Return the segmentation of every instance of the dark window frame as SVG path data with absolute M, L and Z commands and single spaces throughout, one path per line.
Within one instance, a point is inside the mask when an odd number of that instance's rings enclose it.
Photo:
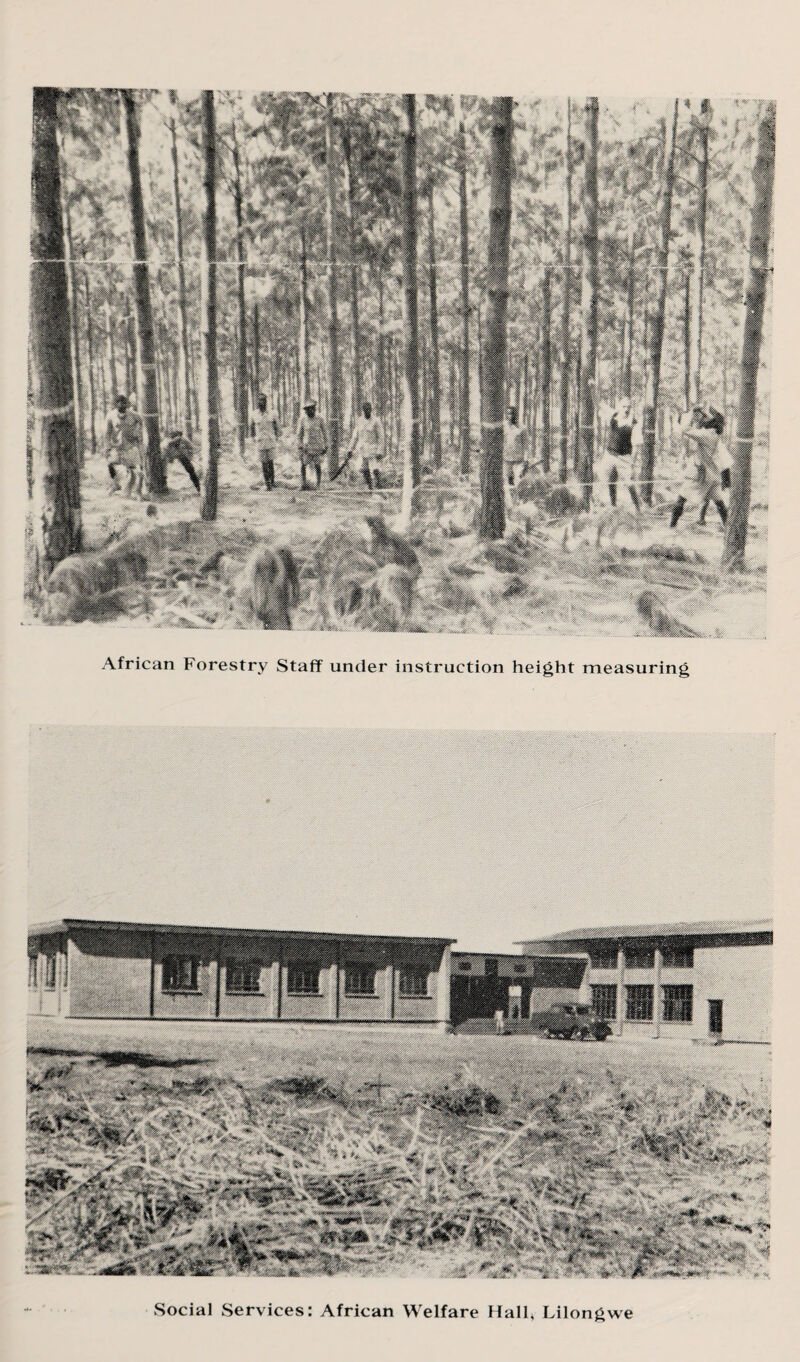
M 344 992 L 346 997 L 366 997 L 373 998 L 378 997 L 377 982 L 378 966 L 370 962 L 345 962 L 345 971 Z M 371 975 L 371 987 L 362 986 L 363 981 L 356 976 L 363 976 L 364 981 Z
M 294 997 L 321 997 L 320 978 L 322 968 L 320 964 L 314 961 L 292 961 L 287 964 L 287 995 Z M 305 981 L 302 977 L 298 982 L 297 976 L 315 976 L 310 985 L 306 985 Z
M 637 1022 L 652 1022 L 654 1017 L 653 985 L 649 984 L 626 985 L 625 1008 L 625 1020 Z
M 399 977 L 398 992 L 400 997 L 410 999 L 429 999 L 431 995 L 429 981 L 429 970 L 424 966 L 416 966 L 407 962 L 399 969 Z
M 39 960 L 38 953 L 28 955 L 28 990 L 34 990 L 38 989 L 39 981 Z
M 44 969 L 43 988 L 47 991 L 55 991 L 57 984 L 57 963 L 58 953 L 56 949 L 44 953 Z
M 592 984 L 591 988 L 592 994 L 592 1008 L 602 1020 L 617 1021 L 617 989 L 616 984 Z
M 199 984 L 200 960 L 198 956 L 180 955 L 173 954 L 162 958 L 162 993 L 177 994 L 198 994 L 202 991 Z M 191 982 L 187 983 L 183 977 L 183 966 L 189 964 L 189 975 Z M 169 978 L 170 973 L 178 976 L 173 980 Z
M 610 948 L 598 948 L 589 952 L 590 962 L 590 969 L 605 970 L 616 970 L 618 967 L 618 951 L 616 947 Z
M 636 969 L 649 970 L 654 968 L 655 958 L 654 948 L 650 947 L 631 947 L 626 949 L 625 958 L 625 965 L 626 969 Z
M 661 1015 L 662 1020 L 668 1023 L 691 1024 L 693 1020 L 693 984 L 667 984 L 662 986 Z M 685 1015 L 668 1015 L 676 1012 L 682 1013 Z
M 694 967 L 694 946 L 664 946 L 662 950 L 662 963 L 664 968 L 679 969 L 689 969 Z
M 262 980 L 263 962 L 258 959 L 246 958 L 238 959 L 234 957 L 226 960 L 225 975 L 225 984 L 226 996 L 262 996 L 264 991 L 262 987 Z M 240 982 L 237 982 L 237 974 L 241 976 Z

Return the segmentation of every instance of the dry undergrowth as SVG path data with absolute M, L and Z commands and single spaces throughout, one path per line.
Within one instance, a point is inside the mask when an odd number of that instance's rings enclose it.
M 467 1074 L 432 1091 L 404 1092 L 379 1083 L 351 1089 L 305 1072 L 253 1087 L 209 1075 L 181 1076 L 180 1066 L 155 1076 L 145 1069 L 124 1083 L 94 1059 L 76 1084 L 80 1064 L 33 1055 L 30 1064 L 28 1174 L 29 1270 L 42 1273 L 210 1275 L 383 1275 L 579 1277 L 767 1275 L 769 1113 L 747 1094 L 736 1098 L 686 1078 L 660 1087 L 603 1074 L 566 1079 L 537 1097 L 514 1094 L 506 1105 Z

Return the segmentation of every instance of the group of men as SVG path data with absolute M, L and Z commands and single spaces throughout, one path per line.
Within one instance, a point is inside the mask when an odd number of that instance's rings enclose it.
M 134 393 L 130 397 L 120 394 L 106 420 L 105 443 L 107 464 L 114 490 L 141 497 L 146 430 Z M 342 465 L 334 476 L 338 475 L 354 455 L 358 455 L 358 466 L 368 489 L 380 489 L 382 482 L 381 468 L 385 455 L 384 427 L 367 400 L 355 423 Z M 321 484 L 323 459 L 329 447 L 327 427 L 324 419 L 317 413 L 315 400 L 307 397 L 296 431 L 296 444 L 300 465 L 301 490 L 310 490 L 312 483 L 318 489 Z M 266 394 L 260 393 L 253 423 L 253 434 L 266 488 L 270 492 L 275 486 L 275 458 L 281 433 L 276 415 L 269 407 Z M 200 491 L 200 482 L 192 460 L 192 446 L 179 429 L 171 431 L 161 450 L 164 467 L 176 461 L 184 468 L 196 490 Z

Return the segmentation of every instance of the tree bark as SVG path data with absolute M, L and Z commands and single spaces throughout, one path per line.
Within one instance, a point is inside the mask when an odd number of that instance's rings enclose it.
M 459 181 L 461 290 L 460 295 L 461 317 L 460 423 L 460 471 L 463 476 L 470 472 L 471 457 L 470 434 L 470 313 L 469 290 L 469 238 L 468 215 L 466 137 L 461 97 L 456 95 L 455 102 Z
M 339 466 L 339 448 L 341 432 L 340 399 L 340 376 L 337 263 L 336 242 L 337 219 L 336 202 L 336 157 L 334 111 L 334 95 L 328 92 L 326 99 L 325 143 L 326 147 L 326 227 L 329 347 L 328 470 L 329 476 L 334 476 Z
M 109 369 L 111 389 L 111 398 L 112 404 L 119 391 L 116 361 L 116 351 L 114 339 L 114 328 L 110 304 L 106 302 L 105 309 L 106 329 L 107 333 Z
M 429 230 L 428 237 L 429 298 L 430 314 L 431 349 L 430 414 L 432 430 L 432 455 L 434 467 L 438 469 L 442 464 L 441 409 L 441 384 L 440 369 L 435 232 L 434 187 L 432 176 L 428 181 Z
M 643 420 L 642 474 L 642 495 L 646 504 L 652 505 L 656 434 L 656 420 L 660 391 L 660 377 L 667 296 L 667 281 L 679 101 L 675 99 L 669 134 L 665 123 L 664 132 L 664 153 L 656 257 L 655 304 L 648 325 L 650 350 Z
M 72 341 L 72 362 L 77 446 L 79 461 L 84 462 L 84 421 L 78 310 L 78 289 L 71 224 L 71 215 L 68 190 L 66 182 L 66 168 L 63 150 L 63 139 L 58 136 L 59 157 L 60 197 L 64 236 L 65 256 L 67 264 L 67 282 L 70 326 Z
M 385 338 L 384 293 L 383 286 L 383 270 L 379 267 L 377 280 L 378 302 L 377 373 L 377 412 L 385 430 L 386 426 L 386 396 L 385 391 L 386 383 Z
M 561 348 L 559 436 L 560 440 L 559 463 L 559 478 L 562 483 L 567 481 L 569 461 L 569 399 L 570 377 L 571 255 L 572 216 L 572 186 L 570 101 L 568 97 L 565 102 L 563 145 L 564 177 L 563 193 L 561 335 Z
M 80 471 L 76 436 L 67 275 L 65 258 L 57 134 L 57 90 L 37 86 L 33 92 L 30 322 L 31 394 L 34 412 L 32 443 L 31 576 L 41 589 L 57 563 L 81 547 Z
M 710 99 L 704 98 L 701 102 L 700 114 L 697 123 L 697 197 L 695 210 L 692 249 L 693 261 L 689 332 L 690 336 L 689 384 L 690 394 L 686 405 L 701 403 L 703 304 L 706 240 L 707 194 L 709 148 L 709 135 L 712 113 Z
M 403 428 L 404 450 L 401 519 L 408 526 L 412 515 L 413 492 L 420 480 L 419 338 L 418 333 L 416 137 L 416 103 L 414 95 L 403 95 L 403 131 L 401 165 L 401 197 L 403 304 Z
M 236 227 L 237 276 L 237 312 L 236 383 L 236 427 L 237 449 L 240 456 L 244 461 L 248 418 L 247 363 L 247 322 L 245 290 L 246 260 L 242 181 L 239 142 L 236 121 L 235 107 L 231 114 L 232 144 L 234 175 L 234 203 Z
M 723 568 L 739 567 L 743 561 L 746 544 L 751 491 L 752 453 L 754 439 L 758 375 L 769 260 L 775 149 L 775 105 L 768 102 L 762 106 L 753 176 L 753 202 L 750 233 L 748 273 L 741 328 L 738 397 L 734 438 L 732 444 L 731 498 L 722 559 Z
M 121 89 L 119 93 L 121 120 L 121 139 L 129 177 L 129 202 L 131 222 L 132 267 L 138 343 L 138 364 L 141 381 L 142 416 L 145 430 L 144 469 L 144 488 L 151 493 L 162 493 L 167 489 L 161 453 L 157 398 L 153 317 L 151 301 L 145 220 L 139 158 L 139 132 L 133 90 Z
M 306 234 L 305 223 L 300 224 L 300 269 L 299 292 L 299 348 L 301 373 L 300 377 L 301 401 L 310 395 L 310 343 L 308 319 L 309 315 Z
M 542 295 L 541 383 L 542 403 L 542 470 L 549 474 L 551 461 L 551 267 L 547 264 L 544 268 Z
M 628 233 L 628 266 L 626 296 L 626 335 L 622 371 L 622 396 L 629 401 L 632 399 L 635 302 L 635 273 L 636 229 L 632 223 Z
M 84 268 L 84 286 L 86 310 L 86 324 L 89 400 L 89 436 L 90 450 L 93 457 L 97 454 L 96 405 L 94 371 L 94 333 L 92 317 L 92 303 L 88 273 Z
M 342 139 L 345 176 L 346 211 L 350 282 L 352 353 L 352 396 L 354 421 L 361 411 L 362 401 L 362 354 L 360 324 L 358 261 L 356 250 L 356 222 L 355 211 L 356 181 L 351 140 L 348 127 L 342 126 Z
M 181 360 L 183 422 L 186 438 L 192 439 L 192 415 L 190 355 L 189 347 L 186 290 L 183 244 L 183 235 L 175 112 L 177 108 L 177 95 L 175 90 L 170 90 L 169 95 L 171 109 L 169 123 L 170 131 L 174 225 L 174 238 L 176 257 L 180 347 Z
M 216 288 L 217 274 L 216 251 L 216 147 L 214 93 L 205 89 L 201 95 L 201 121 L 203 188 L 203 205 L 200 266 L 201 310 L 200 423 L 202 471 L 201 476 L 201 515 L 203 520 L 212 520 L 216 518 L 218 491 L 219 420 L 218 402 Z
M 589 97 L 585 105 L 583 216 L 583 245 L 581 291 L 581 343 L 579 409 L 580 449 L 580 480 L 582 484 L 582 504 L 587 510 L 591 503 L 595 442 L 598 299 L 598 193 L 597 170 L 598 136 L 598 99 Z
M 508 285 L 511 211 L 511 159 L 513 124 L 513 99 L 503 97 L 492 100 L 492 120 L 486 326 L 486 337 L 483 365 L 481 496 L 479 534 L 482 539 L 496 539 L 502 536 L 505 526 L 503 463 L 503 419 L 505 400 L 506 371 Z
M 260 344 L 259 303 L 254 302 L 252 316 L 252 361 L 253 383 L 253 404 L 256 405 L 261 389 Z

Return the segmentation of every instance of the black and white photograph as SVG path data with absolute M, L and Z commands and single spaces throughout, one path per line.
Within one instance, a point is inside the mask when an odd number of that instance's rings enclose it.
M 772 737 L 759 734 L 600 733 L 39 726 L 30 731 L 28 998 L 27 1272 L 85 1276 L 469 1278 L 762 1278 L 768 1276 L 772 937 Z
M 775 102 L 739 97 L 563 97 L 62 87 L 33 88 L 25 617 L 33 625 L 756 639 L 766 635 Z

